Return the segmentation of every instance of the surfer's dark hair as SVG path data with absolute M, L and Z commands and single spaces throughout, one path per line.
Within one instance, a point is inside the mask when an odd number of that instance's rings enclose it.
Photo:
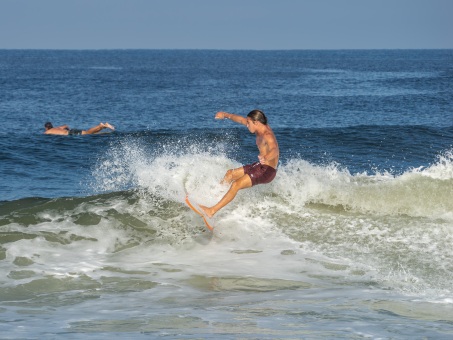
M 262 123 L 263 125 L 267 125 L 267 118 L 264 113 L 260 110 L 253 110 L 246 116 L 252 119 L 254 121 L 258 121 Z
M 45 126 L 46 129 L 50 129 L 54 127 L 53 126 L 51 122 L 46 122 L 44 126 Z

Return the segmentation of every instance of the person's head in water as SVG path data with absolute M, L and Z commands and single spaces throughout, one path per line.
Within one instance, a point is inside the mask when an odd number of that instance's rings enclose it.
M 258 121 L 262 123 L 263 125 L 267 125 L 267 119 L 264 113 L 260 110 L 253 110 L 246 116 L 248 117 L 253 121 Z
M 53 127 L 52 123 L 50 122 L 46 122 L 45 125 L 44 124 L 46 130 L 52 129 Z

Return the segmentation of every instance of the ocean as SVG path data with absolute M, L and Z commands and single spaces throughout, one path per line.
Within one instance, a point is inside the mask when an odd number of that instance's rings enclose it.
M 347 50 L 241 51 L 197 50 L 0 50 L 0 334 L 2 339 L 105 339 L 109 338 L 248 339 L 452 339 L 453 326 L 453 50 Z M 201 218 L 183 204 L 186 191 L 202 204 L 213 205 L 229 189 L 220 183 L 226 170 L 256 161 L 258 153 L 253 135 L 245 127 L 228 120 L 214 120 L 217 110 L 244 115 L 254 109 L 264 110 L 280 146 L 280 161 L 275 181 L 238 192 L 236 199 L 216 214 L 214 232 L 207 231 Z M 43 134 L 46 121 L 84 130 L 105 121 L 117 127 L 113 133 L 85 136 L 51 136 Z

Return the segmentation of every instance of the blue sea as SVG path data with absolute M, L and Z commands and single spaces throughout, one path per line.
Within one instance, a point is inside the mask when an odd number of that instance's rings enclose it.
M 226 339 L 449 339 L 453 338 L 453 50 L 353 50 L 235 51 L 207 50 L 0 50 L 0 333 L 2 339 L 109 339 L 113 338 Z M 183 203 L 187 191 L 201 204 L 214 205 L 228 189 L 219 183 L 228 169 L 256 161 L 258 153 L 254 137 L 245 127 L 228 120 L 214 120 L 217 110 L 244 115 L 256 108 L 265 112 L 277 138 L 282 156 L 274 182 L 244 190 L 214 217 L 215 231 L 207 231 L 201 218 Z M 117 127 L 113 133 L 84 136 L 51 136 L 43 134 L 46 121 L 84 130 L 105 121 Z

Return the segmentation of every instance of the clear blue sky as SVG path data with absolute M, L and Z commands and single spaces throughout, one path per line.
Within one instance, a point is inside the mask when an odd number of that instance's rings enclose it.
M 0 0 L 0 49 L 189 49 L 386 49 L 453 48 L 453 0 Z

